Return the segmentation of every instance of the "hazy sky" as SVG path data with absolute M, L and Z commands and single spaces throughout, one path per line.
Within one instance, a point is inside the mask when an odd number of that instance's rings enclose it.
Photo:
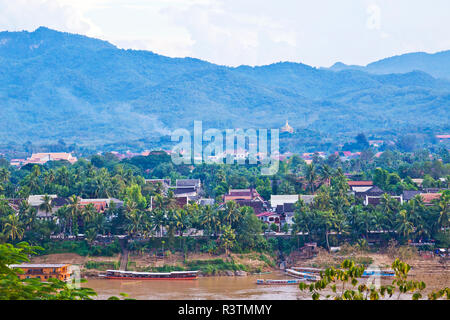
M 282 61 L 302 62 L 314 66 L 329 66 L 338 61 L 350 64 L 365 64 L 388 56 L 416 51 L 436 52 L 450 49 L 450 0 L 243 0 L 0 0 L 0 30 L 34 30 L 40 26 L 92 36 L 107 40 L 121 48 L 143 49 L 174 57 L 190 56 L 221 64 L 237 66 L 241 64 L 258 65 Z

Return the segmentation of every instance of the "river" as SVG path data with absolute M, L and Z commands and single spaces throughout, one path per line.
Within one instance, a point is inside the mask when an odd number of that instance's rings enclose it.
M 122 280 L 90 279 L 82 286 L 93 288 L 98 294 L 98 299 L 106 299 L 111 296 L 118 296 L 121 292 L 126 293 L 132 298 L 139 300 L 216 300 L 221 299 L 226 300 L 230 299 L 243 300 L 289 300 L 308 299 L 309 294 L 300 292 L 297 285 L 280 286 L 276 285 L 256 285 L 256 279 L 291 279 L 280 272 L 276 272 L 271 274 L 257 275 L 252 275 L 244 277 L 200 277 L 196 280 L 179 281 L 149 280 L 145 281 L 135 280 Z

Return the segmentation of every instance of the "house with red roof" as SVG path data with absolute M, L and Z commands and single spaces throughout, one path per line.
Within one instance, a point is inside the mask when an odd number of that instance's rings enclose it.
M 349 181 L 347 182 L 350 187 L 351 191 L 355 193 L 356 196 L 359 193 L 363 193 L 367 191 L 373 187 L 374 186 L 373 181 Z
M 265 223 L 269 225 L 274 224 L 275 224 L 279 227 L 277 228 L 280 229 L 281 221 L 281 217 L 278 213 L 274 212 L 264 212 L 256 215 L 258 219 Z
M 438 200 L 441 198 L 442 194 L 440 193 L 421 193 L 420 195 L 422 198 L 424 203 L 429 206 L 432 205 L 434 200 Z
M 123 201 L 113 198 L 109 198 L 107 199 L 80 199 L 80 207 L 84 208 L 86 205 L 91 204 L 95 207 L 96 211 L 100 213 L 103 212 L 110 207 L 113 201 L 117 208 L 123 207 L 124 203 Z
M 230 201 L 233 200 L 255 200 L 259 199 L 263 201 L 262 197 L 259 194 L 256 189 L 251 188 L 249 189 L 230 189 L 228 193 L 224 196 L 224 202 Z

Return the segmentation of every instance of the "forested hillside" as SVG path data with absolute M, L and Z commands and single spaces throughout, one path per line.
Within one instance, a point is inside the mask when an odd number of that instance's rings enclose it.
M 194 120 L 203 120 L 205 127 L 230 128 L 280 128 L 288 119 L 291 126 L 298 130 L 307 130 L 332 137 L 343 135 L 354 136 L 357 132 L 375 133 L 386 130 L 411 132 L 427 126 L 439 133 L 449 129 L 448 121 L 450 97 L 450 81 L 433 77 L 423 71 L 378 75 L 359 70 L 336 71 L 320 69 L 297 63 L 279 63 L 266 66 L 229 68 L 190 58 L 170 58 L 144 51 L 122 50 L 104 41 L 55 31 L 40 27 L 34 32 L 0 32 L 0 139 L 5 142 L 23 143 L 29 141 L 36 143 L 63 139 L 67 142 L 93 146 L 166 135 L 174 128 L 190 128 Z M 442 61 L 449 63 L 448 55 Z M 430 67 L 438 68 L 439 64 Z

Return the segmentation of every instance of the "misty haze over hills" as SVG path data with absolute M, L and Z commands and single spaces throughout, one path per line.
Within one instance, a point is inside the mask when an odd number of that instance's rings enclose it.
M 450 80 L 450 51 L 445 51 L 432 54 L 421 52 L 405 54 L 384 59 L 371 63 L 366 66 L 346 65 L 342 63 L 337 63 L 328 69 L 335 71 L 350 70 L 358 70 L 376 74 L 405 73 L 417 70 L 425 72 L 436 78 L 442 78 Z
M 415 53 L 385 59 L 362 67 L 337 64 L 328 69 L 318 69 L 303 64 L 286 62 L 256 67 L 243 66 L 235 68 L 221 66 L 191 58 L 170 58 L 146 51 L 122 50 L 105 41 L 56 31 L 41 27 L 34 32 L 0 32 L 0 137 L 4 142 L 13 141 L 21 143 L 29 140 L 33 142 L 64 140 L 86 145 L 95 145 L 162 136 L 177 128 L 191 128 L 194 120 L 203 120 L 204 127 L 227 128 L 279 128 L 288 120 L 291 127 L 323 133 L 329 136 L 352 135 L 361 131 L 374 133 L 385 130 L 410 130 L 427 127 L 440 131 L 449 130 L 450 78 L 450 51 L 435 54 Z

